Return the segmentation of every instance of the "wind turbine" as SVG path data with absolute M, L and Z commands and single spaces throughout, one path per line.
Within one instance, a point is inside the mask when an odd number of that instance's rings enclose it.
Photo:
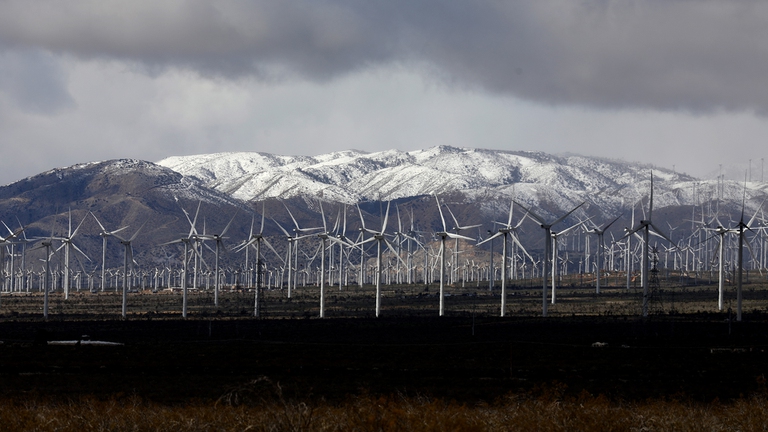
M 320 281 L 320 318 L 325 318 L 325 307 L 324 303 L 325 297 L 325 252 L 328 246 L 327 243 L 329 241 L 344 244 L 342 241 L 332 235 L 332 233 L 328 231 L 324 211 L 322 205 L 322 201 L 319 201 L 323 223 L 323 232 L 315 234 L 320 240 L 321 238 L 322 246 L 320 250 L 321 258 Z M 307 237 L 313 234 L 308 235 L 303 237 L 298 237 L 296 240 Z
M 43 311 L 44 319 L 48 320 L 49 304 L 49 295 L 52 285 L 50 269 L 50 256 L 56 252 L 52 249 L 53 235 L 53 227 L 52 229 L 50 237 L 41 239 L 43 240 L 39 246 L 33 249 L 38 249 L 45 248 L 45 283 L 43 287 L 44 295 L 44 302 Z
M 261 242 L 263 241 L 275 254 L 279 259 L 283 260 L 266 238 L 263 237 L 263 233 L 265 218 L 265 206 L 263 202 L 262 211 L 262 217 L 259 232 L 255 234 L 253 232 L 253 218 L 249 235 L 249 239 L 236 248 L 237 253 L 245 248 L 246 254 L 246 267 L 248 264 L 248 248 L 252 246 L 256 248 L 257 262 L 257 283 L 254 298 L 254 317 L 259 317 L 259 296 L 261 288 L 261 270 L 262 266 L 261 257 Z M 290 238 L 286 231 L 286 236 Z
M 12 239 L 17 238 L 20 233 L 23 232 L 23 227 L 15 232 L 10 229 L 4 222 L 2 222 L 5 227 L 8 231 L 10 235 L 4 238 L 0 236 L 0 292 L 5 286 L 5 274 L 4 270 L 5 264 L 5 257 L 6 243 L 11 243 Z M 13 269 L 13 260 L 11 260 L 11 266 L 9 274 L 11 275 L 11 287 L 13 286 L 13 276 L 14 278 Z M 11 249 L 12 255 L 13 259 L 13 249 Z M 13 291 L 11 288 L 11 293 Z
M 101 229 L 99 234 L 102 238 L 102 252 L 101 275 L 101 289 L 102 293 L 105 289 L 106 256 L 107 238 L 114 235 L 119 232 L 129 227 L 127 226 L 123 227 L 113 231 L 108 231 L 104 226 L 92 212 L 89 212 L 94 218 Z
M 737 232 L 739 236 L 738 247 L 738 263 L 737 286 L 737 321 L 741 321 L 742 317 L 742 302 L 743 298 L 742 294 L 743 272 L 743 247 L 745 242 L 751 254 L 752 254 L 751 246 L 745 236 L 746 230 L 751 230 L 751 226 L 757 216 L 765 201 L 759 206 L 754 215 L 747 224 L 744 221 L 744 215 L 746 199 L 746 177 L 745 182 L 741 216 L 739 222 L 735 228 L 728 231 Z
M 512 221 L 514 205 L 514 201 L 511 201 L 507 224 L 498 229 L 498 232 L 477 244 L 477 246 L 492 240 L 503 235 L 502 259 L 501 290 L 501 309 L 500 316 L 505 317 L 506 304 L 507 258 L 508 253 L 507 246 L 507 237 L 511 236 L 513 240 L 530 259 L 533 260 L 514 234 L 512 232 L 516 231 L 527 217 L 524 215 L 517 225 L 512 226 Z M 492 250 L 490 254 L 494 254 Z
M 124 260 L 123 288 L 122 293 L 122 311 L 121 313 L 122 319 L 126 319 L 127 315 L 127 303 L 128 281 L 129 281 L 128 274 L 128 264 L 133 262 L 133 252 L 132 243 L 138 235 L 147 222 L 144 222 L 130 238 L 126 240 L 115 234 L 113 234 L 120 242 L 125 247 Z
M 552 265 L 551 269 L 552 273 L 551 294 L 551 304 L 556 304 L 557 269 L 558 259 L 558 245 L 557 241 L 560 236 L 566 234 L 573 229 L 579 226 L 582 226 L 585 221 L 581 221 L 559 232 L 551 231 L 552 253 Z
M 217 308 L 219 305 L 219 301 L 220 279 L 221 279 L 219 271 L 219 254 L 221 245 L 222 245 L 224 236 L 230 227 L 237 214 L 237 210 L 220 234 L 204 234 L 199 237 L 203 240 L 215 240 L 215 267 L 214 269 L 215 273 L 214 296 L 214 304 Z
M 547 317 L 547 297 L 546 293 L 548 285 L 547 281 L 547 277 L 549 270 L 549 260 L 552 254 L 550 250 L 552 243 L 551 239 L 552 233 L 551 228 L 562 221 L 586 202 L 584 201 L 565 214 L 551 222 L 547 223 L 544 218 L 538 215 L 523 205 L 518 202 L 516 203 L 523 209 L 535 220 L 539 223 L 544 232 L 545 236 L 544 241 L 545 251 L 543 259 L 542 278 L 542 316 Z M 557 263 L 553 263 L 555 266 Z
M 440 277 L 439 300 L 439 316 L 444 316 L 444 290 L 445 260 L 445 253 L 446 249 L 445 244 L 446 238 L 459 239 L 463 239 L 471 241 L 475 241 L 475 239 L 455 233 L 449 232 L 446 225 L 445 220 L 438 197 L 435 194 L 437 205 L 441 218 L 443 229 L 443 231 L 435 234 L 440 237 L 441 244 L 440 257 Z
M 604 248 L 604 234 L 607 229 L 621 217 L 621 215 L 619 215 L 609 223 L 605 225 L 601 228 L 593 223 L 593 229 L 587 231 L 588 233 L 597 235 L 598 239 L 596 258 L 597 267 L 596 288 L 596 294 L 600 294 L 600 286 L 602 266 L 602 251 Z
M 296 289 L 298 282 L 298 276 L 296 273 L 298 269 L 298 243 L 299 237 L 321 229 L 323 227 L 305 228 L 301 228 L 294 216 L 283 201 L 283 204 L 294 223 L 295 228 L 293 230 L 295 235 L 292 241 L 293 242 L 294 256 L 294 265 L 295 267 L 293 277 L 293 288 Z M 289 297 L 290 299 L 290 291 L 292 275 L 290 263 L 289 265 L 288 270 L 289 293 L 288 291 Z M 290 261 L 290 254 L 289 256 L 289 263 Z
M 57 250 L 57 251 L 64 247 L 64 273 L 63 277 L 64 299 L 68 299 L 69 290 L 70 256 L 70 247 L 74 248 L 74 249 L 90 261 L 90 258 L 71 241 L 77 234 L 85 219 L 85 218 L 78 224 L 74 231 L 72 229 L 72 217 L 70 209 L 68 220 L 68 232 L 66 236 L 62 237 L 53 237 L 54 240 L 62 241 L 62 245 Z
M 188 214 L 182 206 L 182 210 L 191 226 L 190 230 L 187 236 L 161 244 L 160 246 L 172 244 L 183 243 L 184 247 L 183 261 L 183 266 L 181 278 L 182 290 L 182 317 L 187 319 L 188 281 L 188 263 L 189 247 L 192 241 L 199 242 L 200 240 L 195 227 L 200 207 L 201 202 L 199 202 L 194 219 L 194 221 L 190 219 Z M 197 250 L 197 245 L 193 244 L 193 253 L 202 260 L 202 258 Z M 195 273 L 197 273 L 197 269 L 195 267 Z
M 654 233 L 668 241 L 670 244 L 675 245 L 675 243 L 670 239 L 658 228 L 652 223 L 653 199 L 653 175 L 651 171 L 650 180 L 650 186 L 649 205 L 648 218 L 640 221 L 637 227 L 627 233 L 625 237 L 630 236 L 638 231 L 642 230 L 643 236 L 643 251 L 641 257 L 642 264 L 641 274 L 641 278 L 643 289 L 642 316 L 647 318 L 648 314 L 649 268 L 649 238 L 650 230 L 653 229 Z
M 390 202 L 388 200 L 386 211 L 384 215 L 380 231 L 371 230 L 365 227 L 363 216 L 359 206 L 357 206 L 362 225 L 359 231 L 368 233 L 373 236 L 357 244 L 362 250 L 362 245 L 373 241 L 377 242 L 376 296 L 375 301 L 375 314 L 376 318 L 380 315 L 381 299 L 382 261 L 382 243 L 386 245 L 393 254 L 402 262 L 402 258 L 397 253 L 397 252 L 386 238 L 385 232 L 387 225 L 390 206 Z
M 202 201 L 199 200 L 194 219 L 190 219 L 188 212 L 183 207 L 181 208 L 190 225 L 190 230 L 187 237 L 188 243 L 192 245 L 192 249 L 195 255 L 193 282 L 193 289 L 197 289 L 198 263 L 198 258 L 202 261 L 202 256 L 200 252 L 199 247 L 203 239 L 201 237 L 197 232 L 196 225 Z M 185 263 L 187 258 L 187 253 L 185 253 Z M 185 279 L 187 275 L 187 273 L 185 269 Z
M 718 279 L 718 310 L 722 312 L 724 303 L 724 264 L 725 242 L 725 234 L 731 232 L 738 232 L 738 229 L 729 229 L 725 228 L 721 225 L 718 225 L 715 229 L 707 228 L 704 229 L 713 231 L 719 236 L 718 255 L 719 266 Z M 738 313 L 737 314 L 737 318 L 739 318 Z
M 287 297 L 291 299 L 292 283 L 292 272 L 293 260 L 292 249 L 297 249 L 295 247 L 295 243 L 296 238 L 290 235 L 286 229 L 279 223 L 273 219 L 272 220 L 280 229 L 285 235 L 288 243 L 287 253 L 286 260 L 285 260 L 288 272 L 288 286 Z
M 458 235 L 461 231 L 479 227 L 482 225 L 480 224 L 464 226 L 460 226 L 455 216 L 447 205 L 446 203 L 445 205 L 455 224 L 452 230 Z M 454 238 L 455 242 L 454 253 L 454 257 L 453 270 L 452 274 L 455 275 L 458 270 L 459 241 L 459 238 Z M 451 278 L 455 283 L 455 276 Z

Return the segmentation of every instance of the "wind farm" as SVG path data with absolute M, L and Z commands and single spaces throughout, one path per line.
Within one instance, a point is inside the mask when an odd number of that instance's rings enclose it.
M 317 179 L 297 196 L 270 183 L 261 189 L 261 199 L 252 198 L 255 188 L 231 187 L 236 180 L 223 171 L 205 182 L 195 176 L 199 165 L 190 160 L 172 159 L 175 171 L 148 162 L 116 161 L 75 167 L 81 179 L 86 171 L 94 183 L 107 174 L 119 179 L 120 193 L 81 192 L 76 201 L 36 198 L 37 185 L 67 184 L 68 167 L 4 187 L 2 219 L 19 221 L 16 232 L 3 221 L 8 236 L 3 239 L 3 285 L 0 294 L 25 298 L 62 293 L 65 306 L 71 294 L 122 293 L 121 318 L 125 320 L 128 295 L 148 291 L 182 295 L 178 306 L 155 311 L 187 318 L 188 296 L 213 297 L 211 312 L 224 313 L 219 296 L 252 291 L 251 315 L 257 318 L 268 297 L 284 298 L 290 304 L 296 295 L 320 289 L 318 306 L 285 314 L 326 317 L 326 287 L 336 286 L 343 295 L 375 287 L 370 306 L 354 305 L 348 312 L 330 308 L 338 316 L 377 316 L 393 313 L 382 305 L 382 291 L 404 289 L 416 297 L 437 296 L 435 315 L 451 314 L 445 296 L 499 297 L 500 316 L 506 316 L 511 295 L 521 299 L 534 283 L 541 286 L 541 317 L 558 308 L 560 288 L 590 288 L 597 296 L 585 309 L 596 308 L 604 313 L 633 315 L 620 305 L 637 303 L 638 316 L 648 318 L 652 303 L 665 304 L 656 314 L 672 312 L 663 298 L 691 286 L 706 286 L 716 274 L 715 312 L 724 312 L 727 302 L 741 322 L 744 276 L 756 283 L 763 281 L 768 253 L 763 206 L 767 188 L 760 182 L 692 179 L 667 170 L 583 157 L 562 159 L 536 154 L 439 148 L 426 151 L 433 159 L 460 161 L 456 154 L 473 154 L 498 164 L 502 157 L 514 176 L 499 180 L 484 176 L 485 188 L 450 189 L 446 182 L 428 194 L 419 194 L 435 182 L 431 177 L 422 178 L 423 168 L 434 162 L 397 159 L 400 176 L 408 169 L 421 173 L 403 189 L 390 189 L 390 196 L 369 200 L 350 186 L 356 182 L 382 183 L 391 167 L 369 165 L 375 154 L 351 160 L 346 152 L 337 166 L 322 158 L 327 175 L 315 170 L 315 177 L 329 179 L 326 189 L 317 189 Z M 336 184 L 331 172 L 360 168 L 352 182 Z M 621 301 L 608 300 L 607 290 L 623 288 Z M 506 222 L 495 222 L 505 202 L 509 203 Z M 726 295 L 726 278 L 735 286 L 735 300 Z M 555 180 L 542 181 L 553 168 L 560 174 Z M 463 175 L 451 181 L 468 183 L 477 182 Z M 0 304 L 0 314 L 18 312 Z M 493 240 L 502 237 L 502 248 L 492 247 Z M 643 292 L 638 299 L 632 288 L 639 285 Z M 609 181 L 605 175 L 613 169 L 617 177 Z M 597 171 L 578 168 L 603 164 Z M 754 303 L 750 310 L 761 310 L 762 305 Z M 21 196 L 31 205 L 18 205 Z M 54 266 L 44 271 L 43 262 Z M 333 225 L 327 215 L 336 215 Z M 366 184 L 356 190 L 370 190 Z
M 4 272 L 0 292 L 0 329 L 19 362 L 12 366 L 30 377 L 22 346 L 48 347 L 47 342 L 78 341 L 87 336 L 122 344 L 97 349 L 128 350 L 138 363 L 157 364 L 143 349 L 161 350 L 171 364 L 191 363 L 178 378 L 167 378 L 162 390 L 146 382 L 139 392 L 149 397 L 213 398 L 257 371 L 303 394 L 333 399 L 352 394 L 361 381 L 373 392 L 412 391 L 464 401 L 488 400 L 513 392 L 529 394 L 564 383 L 566 394 L 607 394 L 631 400 L 684 393 L 737 399 L 739 392 L 757 392 L 768 345 L 768 242 L 764 206 L 767 186 L 760 182 L 694 179 L 660 168 L 597 160 L 602 174 L 594 175 L 571 159 L 485 152 L 490 159 L 508 158 L 512 172 L 521 160 L 537 165 L 504 181 L 464 180 L 473 187 L 449 189 L 447 184 L 412 176 L 407 190 L 390 189 L 390 195 L 369 199 L 356 192 L 318 192 L 341 187 L 328 180 L 350 166 L 325 163 L 327 173 L 315 168 L 304 194 L 274 197 L 266 184 L 257 200 L 237 198 L 232 183 L 209 181 L 156 164 L 139 161 L 111 161 L 43 174 L 0 188 Z M 79 353 L 34 352 L 61 367 L 91 363 Z M 362 191 L 383 180 L 391 168 L 383 163 L 347 183 L 367 181 Z M 224 359 L 221 344 L 234 347 L 255 360 L 254 365 Z M 97 380 L 82 392 L 125 391 L 125 386 Z M 28 378 L 12 378 L 22 391 L 40 383 Z M 432 149 L 446 158 L 471 149 Z M 698 373 L 720 374 L 713 384 L 696 379 Z M 100 367 L 114 368 L 119 360 L 108 354 Z M 566 177 L 551 177 L 553 160 Z M 217 382 L 218 367 L 229 371 L 230 377 Z M 181 376 L 198 381 L 198 387 L 189 387 Z M 638 372 L 631 377 L 612 362 Z M 130 361 L 129 375 L 142 382 Z M 108 178 L 110 190 L 95 188 Z M 670 361 L 652 362 L 664 353 Z M 617 176 L 610 181 L 605 174 L 611 169 Z M 693 365 L 683 371 L 674 362 Z M 592 367 L 599 361 L 605 374 Z

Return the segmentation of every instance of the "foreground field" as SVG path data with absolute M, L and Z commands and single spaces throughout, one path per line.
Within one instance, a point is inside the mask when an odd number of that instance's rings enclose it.
M 639 292 L 622 288 L 607 288 L 598 297 L 591 290 L 573 287 L 561 290 L 548 318 L 540 318 L 541 290 L 520 287 L 510 291 L 508 317 L 497 318 L 499 297 L 477 287 L 451 288 L 446 317 L 438 317 L 434 287 L 397 287 L 385 292 L 382 318 L 372 318 L 371 288 L 334 290 L 328 292 L 329 318 L 316 319 L 318 297 L 311 288 L 301 289 L 289 301 L 281 291 L 265 292 L 261 318 L 252 318 L 253 292 L 225 292 L 217 309 L 206 291 L 191 295 L 189 319 L 179 318 L 180 295 L 176 292 L 131 294 L 128 320 L 119 320 L 119 295 L 74 293 L 66 302 L 57 293 L 47 322 L 38 315 L 40 295 L 3 295 L 0 318 L 0 422 L 6 430 L 164 430 L 380 430 L 597 430 L 723 430 L 754 430 L 766 427 L 766 374 L 768 370 L 768 322 L 764 287 L 753 283 L 745 292 L 744 320 L 736 323 L 727 311 L 717 312 L 713 286 L 686 286 L 653 300 L 650 318 L 639 318 Z M 105 346 L 83 343 L 88 339 L 122 344 Z M 50 341 L 73 341 L 73 345 L 52 345 Z
M 145 402 L 137 398 L 107 400 L 82 399 L 60 403 L 0 401 L 0 421 L 6 431 L 60 431 L 65 432 L 150 430 L 179 432 L 221 430 L 244 431 L 325 431 L 331 430 L 380 431 L 597 431 L 601 430 L 622 431 L 755 431 L 768 429 L 768 398 L 757 396 L 728 403 L 693 404 L 675 400 L 632 403 L 614 403 L 605 398 L 584 395 L 577 398 L 510 396 L 490 404 L 470 405 L 430 398 L 361 396 L 336 404 L 324 402 L 266 401 L 240 406 L 193 403 L 186 406 L 168 406 Z

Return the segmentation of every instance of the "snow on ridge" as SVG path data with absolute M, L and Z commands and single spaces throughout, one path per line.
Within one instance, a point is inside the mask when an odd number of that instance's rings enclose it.
M 286 156 L 255 152 L 222 153 L 167 158 L 157 163 L 183 175 L 196 177 L 208 186 L 244 201 L 308 196 L 352 204 L 361 200 L 394 199 L 423 195 L 462 192 L 470 199 L 493 195 L 502 200 L 511 199 L 514 193 L 520 201 L 532 205 L 570 207 L 586 199 L 605 207 L 606 212 L 615 213 L 649 193 L 651 167 L 619 161 L 578 155 L 554 155 L 532 151 L 511 151 L 437 146 L 413 151 L 390 150 L 375 152 L 348 150 L 313 156 Z M 715 186 L 669 170 L 653 168 L 658 206 L 695 204 L 714 194 Z M 751 185 L 754 196 L 767 193 L 761 185 Z

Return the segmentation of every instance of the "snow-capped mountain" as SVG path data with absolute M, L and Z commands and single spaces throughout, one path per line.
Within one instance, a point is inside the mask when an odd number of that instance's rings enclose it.
M 470 200 L 506 200 L 513 197 L 532 206 L 563 209 L 585 200 L 612 212 L 625 209 L 649 193 L 651 170 L 654 175 L 655 203 L 657 207 L 698 204 L 718 198 L 741 198 L 743 186 L 733 183 L 722 184 L 714 180 L 704 181 L 665 169 L 606 159 L 574 155 L 556 156 L 538 152 L 523 152 L 459 148 L 440 146 L 423 150 L 406 152 L 395 150 L 371 153 L 352 150 L 316 156 L 285 156 L 254 152 L 222 153 L 204 155 L 170 157 L 157 163 L 187 176 L 194 176 L 210 187 L 245 201 L 263 200 L 270 198 L 314 197 L 329 201 L 352 203 L 364 201 L 400 199 L 414 196 L 460 192 Z M 766 194 L 762 184 L 749 184 L 749 196 Z
M 225 153 L 167 158 L 157 164 L 134 160 L 118 160 L 80 164 L 48 171 L 0 188 L 0 220 L 25 225 L 29 237 L 66 233 L 70 217 L 75 224 L 84 221 L 82 246 L 93 254 L 102 244 L 94 213 L 107 227 L 144 226 L 141 237 L 156 262 L 173 253 L 157 246 L 187 234 L 197 207 L 201 206 L 198 230 L 213 232 L 235 221 L 228 233 L 233 242 L 248 236 L 263 210 L 267 216 L 263 234 L 281 237 L 282 230 L 277 223 L 291 230 L 296 219 L 301 226 L 324 226 L 317 200 L 325 201 L 326 223 L 333 227 L 347 219 L 349 232 L 358 232 L 360 213 L 372 227 L 382 223 L 383 201 L 393 200 L 390 230 L 414 229 L 435 232 L 456 225 L 482 224 L 473 235 L 481 236 L 498 228 L 493 221 L 506 220 L 512 198 L 546 219 L 554 219 L 586 201 L 560 228 L 589 218 L 598 225 L 620 216 L 613 229 L 619 231 L 636 224 L 646 213 L 653 172 L 654 224 L 675 230 L 676 239 L 704 224 L 712 227 L 715 220 L 733 227 L 741 214 L 756 215 L 766 197 L 766 183 L 701 180 L 660 168 L 585 156 L 439 147 L 411 152 L 391 151 L 368 153 L 352 150 L 317 156 L 286 156 L 257 153 Z M 529 219 L 522 227 L 521 239 L 534 250 L 544 246 L 537 226 Z M 443 223 L 433 193 L 451 210 L 450 219 Z M 524 217 L 525 212 L 516 207 L 515 222 Z M 360 203 L 361 212 L 344 204 Z

